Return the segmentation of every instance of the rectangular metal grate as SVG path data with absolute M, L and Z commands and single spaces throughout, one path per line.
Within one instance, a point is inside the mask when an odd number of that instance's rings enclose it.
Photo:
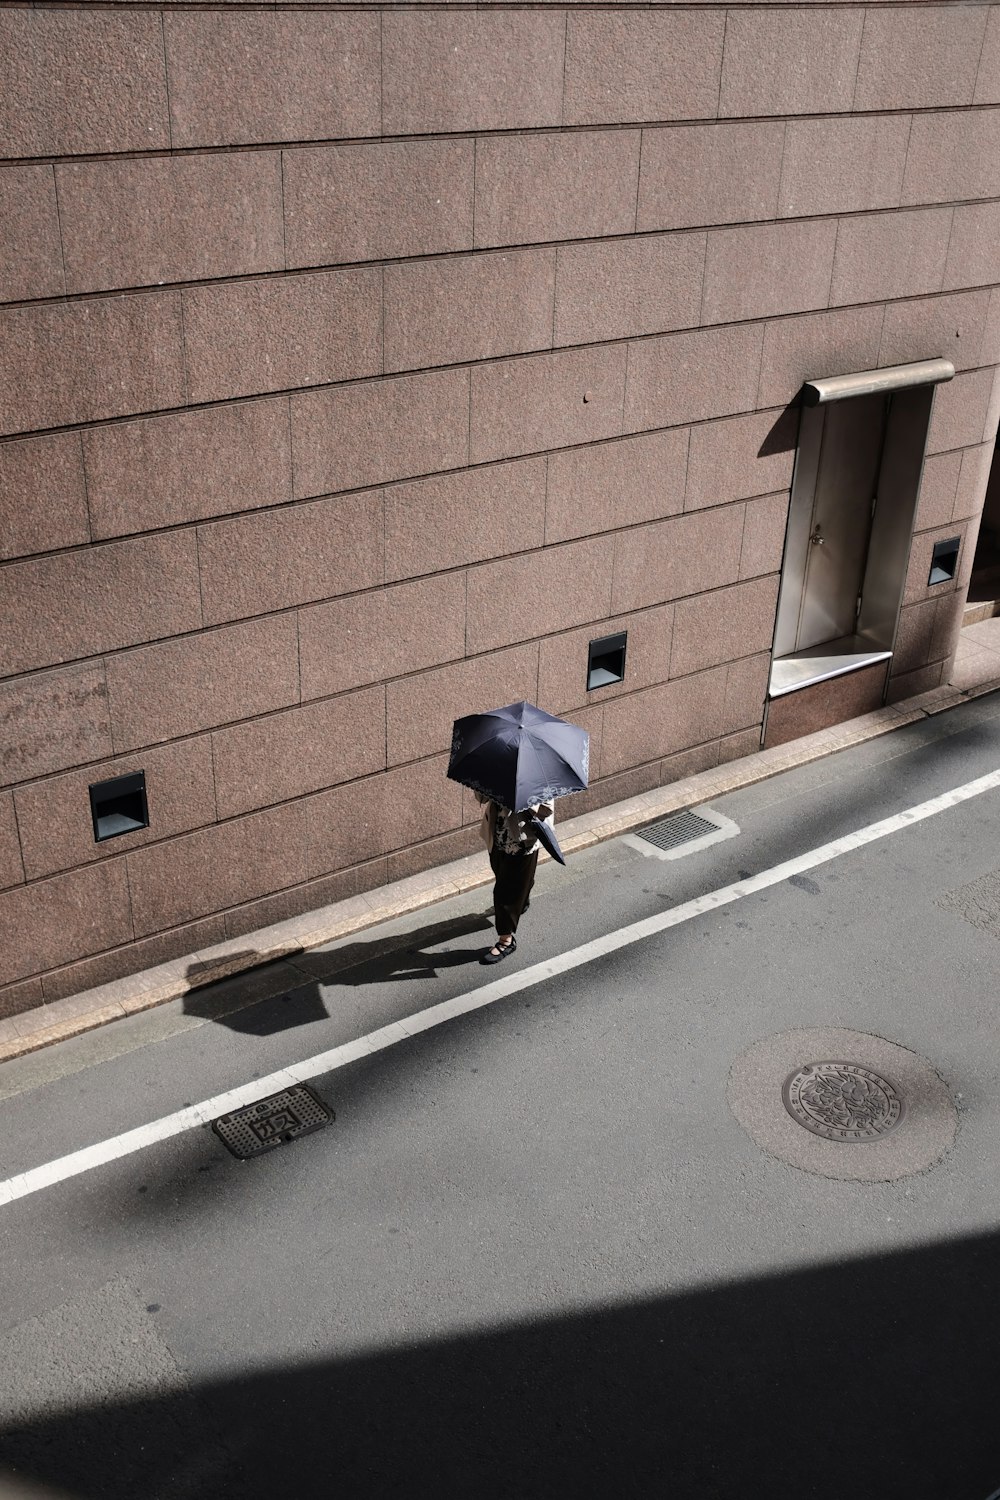
M 293 1140 L 322 1128 L 334 1118 L 334 1114 L 307 1086 L 295 1086 L 213 1121 L 212 1128 L 230 1152 L 239 1159 L 245 1160 L 272 1150 L 284 1142 Z
M 669 850 L 707 835 L 719 833 L 718 825 L 690 811 L 684 811 L 658 823 L 637 831 L 637 837 L 660 849 Z

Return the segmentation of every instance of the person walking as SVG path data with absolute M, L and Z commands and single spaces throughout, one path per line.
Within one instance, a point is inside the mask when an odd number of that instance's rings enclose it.
M 481 956 L 482 964 L 496 964 L 517 950 L 516 933 L 520 917 L 528 907 L 539 855 L 539 837 L 534 820 L 553 828 L 555 807 L 550 803 L 539 802 L 515 813 L 478 791 L 477 800 L 485 807 L 480 827 L 495 878 L 494 891 L 494 917 L 497 933 L 496 943 Z

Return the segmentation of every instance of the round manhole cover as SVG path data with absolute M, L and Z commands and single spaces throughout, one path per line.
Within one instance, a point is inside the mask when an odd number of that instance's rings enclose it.
M 842 1028 L 802 1028 L 759 1039 L 733 1062 L 727 1086 L 728 1101 L 737 1119 L 759 1146 L 770 1154 L 799 1169 L 835 1179 L 873 1182 L 893 1180 L 927 1170 L 941 1160 L 953 1144 L 958 1123 L 956 1110 L 946 1085 L 929 1062 L 901 1045 L 876 1036 Z
M 853 1063 L 838 1061 L 815 1062 L 794 1072 L 785 1081 L 781 1094 L 787 1111 L 796 1122 L 812 1133 L 832 1141 L 858 1143 L 878 1140 L 894 1128 L 902 1117 L 903 1103 L 895 1085 L 880 1074 Z

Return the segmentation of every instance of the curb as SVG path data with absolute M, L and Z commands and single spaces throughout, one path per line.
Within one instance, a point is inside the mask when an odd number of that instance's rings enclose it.
M 303 952 L 492 882 L 492 875 L 482 855 L 476 854 L 374 890 L 26 1012 L 0 1022 L 0 1062 L 11 1060 L 119 1019 L 177 999 L 192 990 Z M 579 851 L 689 807 L 693 807 L 938 714 L 1000 687 L 998 680 L 962 690 L 948 685 L 782 745 L 740 759 L 570 820 L 560 825 L 560 843 L 566 855 Z M 187 976 L 193 960 L 199 967 L 196 985 Z

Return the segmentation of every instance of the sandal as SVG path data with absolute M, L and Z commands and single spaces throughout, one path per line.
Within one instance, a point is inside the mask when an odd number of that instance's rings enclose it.
M 515 951 L 517 947 L 516 938 L 512 936 L 509 943 L 503 944 L 497 943 L 481 957 L 481 964 L 492 964 L 499 963 L 511 953 Z

